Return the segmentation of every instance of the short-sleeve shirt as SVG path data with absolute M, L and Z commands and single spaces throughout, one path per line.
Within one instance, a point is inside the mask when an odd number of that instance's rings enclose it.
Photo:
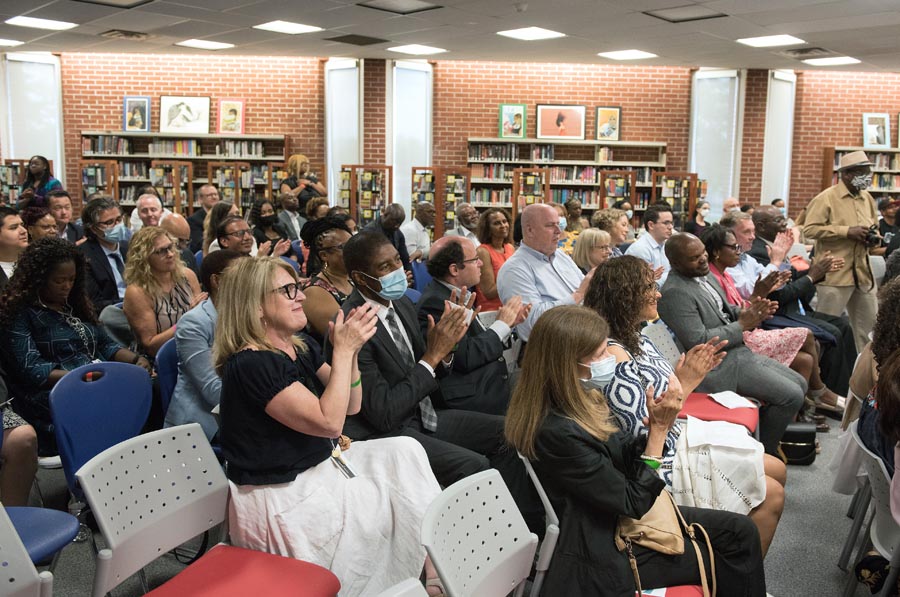
M 239 485 L 265 485 L 291 482 L 302 472 L 319 464 L 330 456 L 332 445 L 329 438 L 311 436 L 291 429 L 268 415 L 264 410 L 273 397 L 295 382 L 299 382 L 318 397 L 325 390 L 315 373 L 325 363 L 320 348 L 309 336 L 302 336 L 308 347 L 306 354 L 298 350 L 298 357 L 295 361 L 283 352 L 242 350 L 228 357 L 224 367 L 221 392 L 220 438 L 227 465 L 226 473 L 229 479 Z

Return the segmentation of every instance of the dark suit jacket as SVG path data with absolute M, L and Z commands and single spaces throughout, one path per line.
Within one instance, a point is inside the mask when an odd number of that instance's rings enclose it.
M 189 249 L 185 249 L 180 252 L 180 257 L 184 265 L 196 274 L 198 280 L 201 280 L 201 274 L 200 269 L 197 265 L 197 261 L 195 255 L 191 253 Z
M 9 280 L 5 273 L 1 268 L 0 270 L 0 292 L 2 292 L 5 288 L 8 283 Z
M 810 278 L 805 274 L 799 272 L 791 266 L 792 280 L 780 289 L 770 294 L 769 298 L 779 302 L 778 315 L 796 316 L 801 314 L 798 301 L 802 301 L 805 311 L 812 313 L 810 302 L 816 294 L 815 286 Z M 760 238 L 755 238 L 749 254 L 763 266 L 769 265 L 770 261 L 766 243 Z
M 66 225 L 66 237 L 68 241 L 74 243 L 83 238 L 84 236 L 82 228 L 71 222 Z
M 504 345 L 495 332 L 486 329 L 474 318 L 465 336 L 459 343 L 454 355 L 453 362 L 447 375 L 439 380 L 442 397 L 447 408 L 467 410 L 499 415 L 505 415 L 509 403 L 510 391 L 507 367 L 503 355 Z M 436 280 L 432 280 L 424 290 L 417 304 L 418 318 L 422 336 L 426 337 L 428 326 L 427 316 L 431 315 L 437 324 L 444 311 L 444 301 L 450 298 L 451 290 Z
M 375 334 L 360 350 L 358 360 L 362 381 L 363 396 L 360 414 L 347 417 L 343 432 L 353 439 L 392 435 L 418 418 L 418 403 L 429 394 L 435 401 L 435 407 L 439 406 L 440 391 L 437 379 L 421 364 L 410 364 L 403 361 L 394 341 L 383 323 L 379 319 Z M 426 350 L 425 342 L 420 334 L 414 306 L 405 296 L 392 304 L 412 344 L 414 359 L 419 360 Z M 344 314 L 365 303 L 365 298 L 355 289 L 342 306 Z M 331 345 L 326 346 L 327 359 L 331 359 Z
M 106 254 L 96 239 L 89 239 L 78 247 L 85 255 L 88 267 L 86 273 L 86 291 L 94 305 L 95 311 L 98 315 L 106 306 L 113 305 L 121 301 L 112 267 Z M 119 251 L 123 258 L 123 262 L 127 262 L 128 243 L 123 241 L 119 243 Z
M 382 226 L 380 221 L 374 221 L 367 225 L 364 229 L 368 231 L 374 231 L 385 235 L 390 240 L 392 245 L 398 250 L 404 269 L 408 271 L 412 271 L 408 251 L 406 247 L 405 237 L 399 228 L 392 233 L 385 230 Z
M 207 214 L 206 210 L 201 207 L 194 210 L 191 216 L 187 218 L 190 228 L 191 233 L 190 234 L 190 252 L 195 253 L 202 248 L 203 234 L 203 225 Z

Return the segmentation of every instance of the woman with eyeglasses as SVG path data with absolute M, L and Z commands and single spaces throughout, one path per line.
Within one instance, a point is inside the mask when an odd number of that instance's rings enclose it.
M 31 243 L 47 236 L 57 236 L 56 220 L 47 208 L 37 207 L 29 207 L 21 210 L 21 214 L 22 221 L 28 232 Z
M 303 227 L 302 238 L 309 249 L 308 271 L 316 272 L 305 285 L 303 290 L 306 296 L 304 307 L 307 315 L 309 332 L 320 342 L 328 332 L 328 325 L 352 291 L 353 287 L 343 262 L 343 246 L 351 237 L 351 232 L 343 221 L 335 216 L 327 216 L 320 219 L 309 222 Z
M 585 275 L 592 269 L 606 262 L 610 257 L 612 253 L 611 237 L 607 231 L 594 228 L 588 228 L 581 232 L 576 242 L 572 258 Z
M 48 236 L 28 246 L 20 258 L 15 272 L 0 299 L 0 326 L 5 331 L 0 336 L 0 347 L 11 395 L 16 397 L 12 405 L 15 411 L 33 426 L 37 433 L 40 456 L 57 454 L 49 401 L 49 391 L 68 371 L 97 360 L 131 363 L 150 369 L 149 361 L 116 343 L 99 323 L 86 292 L 86 262 L 84 253 L 66 240 Z
M 143 353 L 153 358 L 166 341 L 174 337 L 175 325 L 181 316 L 206 298 L 207 294 L 201 291 L 196 274 L 182 264 L 177 247 L 177 241 L 162 228 L 155 226 L 144 226 L 134 235 L 129 247 L 129 257 L 125 270 L 126 289 L 123 308 L 125 314 Z

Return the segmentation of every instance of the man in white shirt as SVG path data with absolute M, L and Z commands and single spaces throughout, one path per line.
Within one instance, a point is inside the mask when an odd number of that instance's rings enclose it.
M 163 219 L 173 212 L 163 207 L 162 203 L 158 196 L 150 193 L 145 193 L 140 196 L 137 201 L 130 220 L 130 227 L 132 232 L 136 232 L 144 226 L 158 226 Z
M 468 203 L 458 203 L 456 211 L 458 226 L 446 232 L 446 236 L 462 236 L 471 240 L 477 248 L 481 244 L 475 233 L 479 219 L 479 215 L 476 209 Z
M 434 226 L 436 212 L 434 204 L 425 201 L 417 203 L 414 217 L 400 228 L 404 236 L 410 261 L 416 260 L 427 261 L 431 245 L 431 236 L 428 229 Z
M 657 278 L 659 287 L 663 285 L 671 268 L 669 261 L 665 253 L 664 246 L 667 240 L 672 236 L 674 224 L 672 209 L 666 204 L 654 204 L 647 208 L 643 217 L 643 224 L 646 231 L 626 250 L 626 255 L 631 255 L 639 258 L 651 264 L 652 268 L 657 272 L 662 269 L 661 275 Z
M 278 196 L 283 210 L 279 213 L 278 219 L 285 228 L 288 234 L 289 239 L 293 241 L 300 239 L 301 231 L 307 220 L 299 212 L 299 202 L 296 195 L 289 193 L 283 193 Z

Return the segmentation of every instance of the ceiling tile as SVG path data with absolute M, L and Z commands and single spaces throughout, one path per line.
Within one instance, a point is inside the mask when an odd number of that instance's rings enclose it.
M 184 17 L 172 16 L 142 11 L 137 9 L 133 9 L 124 11 L 93 21 L 92 25 L 104 27 L 108 29 L 122 29 L 132 31 L 147 32 L 152 30 L 177 24 L 186 21 Z
M 80 24 L 117 13 L 122 10 L 117 8 L 68 0 L 58 0 L 51 4 L 39 7 L 26 13 L 29 17 L 43 18 L 76 23 Z

